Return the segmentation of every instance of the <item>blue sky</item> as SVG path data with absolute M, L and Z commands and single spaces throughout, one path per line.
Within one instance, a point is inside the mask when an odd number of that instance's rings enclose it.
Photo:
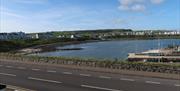
M 180 29 L 180 0 L 0 0 L 0 32 L 13 32 L 17 31 L 32 32 L 58 31 L 64 31 L 84 29 L 95 29 L 116 28 L 128 28 L 136 30 L 144 29 L 151 29 L 155 30 L 160 29 Z

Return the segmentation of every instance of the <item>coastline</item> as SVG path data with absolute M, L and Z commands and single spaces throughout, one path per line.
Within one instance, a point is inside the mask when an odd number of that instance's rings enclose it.
M 59 49 L 56 47 L 63 47 L 69 45 L 73 45 L 85 43 L 99 42 L 112 41 L 120 41 L 135 40 L 157 40 L 157 38 L 142 38 L 144 39 L 140 38 L 141 39 L 135 38 L 136 39 L 132 38 L 119 38 L 117 39 L 113 39 L 97 40 L 92 40 L 78 41 L 62 42 L 48 44 L 38 45 L 34 46 L 21 49 L 16 52 L 18 53 L 25 54 L 40 53 L 45 52 L 49 52 L 61 50 L 61 49 Z M 63 50 L 74 50 L 78 49 L 76 50 L 80 49 L 81 51 L 81 48 L 76 48 L 74 49 L 62 49 Z M 162 40 L 165 39 L 172 39 L 170 38 L 162 38 Z
M 76 48 L 70 49 L 66 48 L 68 49 L 60 49 L 56 47 L 61 47 L 69 45 L 73 45 L 85 43 L 100 42 L 102 41 L 98 40 L 89 40 L 87 41 L 73 41 L 69 42 L 57 43 L 47 44 L 34 46 L 32 47 L 22 49 L 17 51 L 17 53 L 24 54 L 24 55 L 36 53 L 50 52 L 54 51 L 63 50 L 81 50 L 81 48 Z

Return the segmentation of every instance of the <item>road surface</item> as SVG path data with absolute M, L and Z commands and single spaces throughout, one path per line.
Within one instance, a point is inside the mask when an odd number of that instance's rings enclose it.
M 156 78 L 144 77 L 132 76 L 116 74 L 108 73 L 104 73 L 88 71 L 73 69 L 69 69 L 61 67 L 49 66 L 45 65 L 33 64 L 20 63 L 16 62 L 12 62 L 0 61 L 0 83 L 17 86 L 21 87 L 38 91 L 180 91 L 180 81 L 176 80 L 164 79 Z

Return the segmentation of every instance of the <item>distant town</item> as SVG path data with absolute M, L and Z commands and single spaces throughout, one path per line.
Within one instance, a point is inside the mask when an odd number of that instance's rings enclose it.
M 103 39 L 114 38 L 118 38 L 135 37 L 147 37 L 151 38 L 159 36 L 180 36 L 180 31 L 176 30 L 163 31 L 159 30 L 153 30 L 155 31 L 150 30 L 138 31 L 134 31 L 130 29 L 104 29 L 100 30 L 93 30 L 75 31 L 63 31 L 57 32 L 53 31 L 51 32 L 33 33 L 18 32 L 6 33 L 0 33 L 0 40 L 6 40 L 23 39 L 47 39 L 60 38 L 58 39 L 65 38 L 76 39 L 81 38 L 98 39 L 105 40 Z

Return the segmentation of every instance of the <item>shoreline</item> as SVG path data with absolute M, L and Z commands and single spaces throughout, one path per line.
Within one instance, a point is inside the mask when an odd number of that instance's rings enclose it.
M 60 49 L 57 47 L 63 47 L 69 45 L 73 45 L 85 43 L 100 42 L 102 41 L 99 40 L 92 40 L 88 41 L 74 41 L 70 42 L 58 43 L 47 44 L 43 45 L 39 45 L 27 48 L 22 49 L 17 51 L 17 53 L 24 54 L 24 55 L 36 53 L 50 52 L 54 51 L 63 50 L 79 50 L 77 49 L 81 50 L 81 48 L 76 48 L 72 49 L 74 48 L 70 49 L 72 48 L 67 49 L 69 48 L 65 49 Z
M 121 39 L 115 39 L 99 40 L 94 40 L 78 41 L 63 42 L 61 43 L 53 43 L 49 44 L 39 45 L 34 46 L 22 49 L 16 51 L 17 53 L 26 54 L 41 53 L 46 52 L 50 52 L 62 50 L 57 48 L 59 47 L 63 47 L 69 45 L 73 45 L 87 43 L 99 42 L 112 41 L 120 41 L 135 40 L 158 40 L 155 38 L 149 38 L 141 39 L 127 38 L 123 38 Z M 63 50 L 69 50 L 84 49 L 82 48 L 78 48 L 72 49 L 74 48 L 70 49 L 72 48 L 67 49 L 69 48 Z M 164 40 L 169 39 L 169 38 L 163 38 L 160 40 Z

